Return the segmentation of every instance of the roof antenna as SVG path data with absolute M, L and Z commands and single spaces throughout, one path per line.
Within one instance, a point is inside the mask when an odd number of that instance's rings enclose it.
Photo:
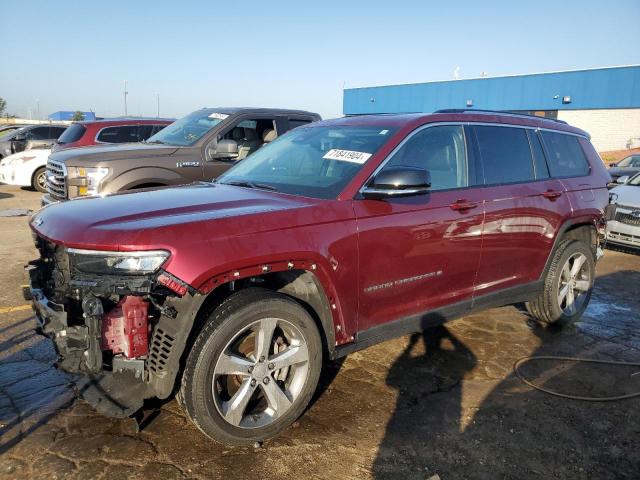
M 460 66 L 456 66 L 453 72 L 453 78 L 454 80 L 458 80 L 460 77 Z

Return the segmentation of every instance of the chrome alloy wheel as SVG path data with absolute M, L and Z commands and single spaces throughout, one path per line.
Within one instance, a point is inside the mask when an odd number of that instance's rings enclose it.
M 216 361 L 212 382 L 213 399 L 219 413 L 229 424 L 243 428 L 255 428 L 267 426 L 282 416 L 298 398 L 305 384 L 309 368 L 309 351 L 306 340 L 298 328 L 286 320 L 274 318 L 264 318 L 249 325 L 234 336 L 224 349 Z
M 46 171 L 44 171 L 39 174 L 38 174 L 36 178 L 36 182 L 38 186 L 42 191 L 46 191 Z
M 558 304 L 563 313 L 568 316 L 574 315 L 583 305 L 587 298 L 587 294 L 591 286 L 591 275 L 586 256 L 582 253 L 578 252 L 570 256 L 563 267 L 557 293 Z

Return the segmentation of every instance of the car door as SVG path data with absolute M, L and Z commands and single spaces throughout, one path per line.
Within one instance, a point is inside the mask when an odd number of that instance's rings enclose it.
M 396 166 L 413 166 L 428 170 L 431 177 L 431 189 L 427 195 L 379 200 L 367 199 L 355 199 L 354 206 L 358 229 L 359 271 L 359 331 L 384 323 L 471 299 L 481 251 L 481 232 L 484 214 L 482 204 L 476 188 L 476 168 L 472 153 L 467 147 L 465 129 L 457 124 L 423 126 L 410 134 L 394 151 L 378 170 Z
M 550 176 L 537 130 L 505 125 L 476 125 L 471 128 L 481 165 L 484 186 L 480 189 L 485 206 L 485 220 L 482 233 L 483 247 L 477 278 L 475 296 L 479 297 L 505 288 L 520 286 L 538 279 L 553 244 L 555 233 L 572 210 L 562 183 Z

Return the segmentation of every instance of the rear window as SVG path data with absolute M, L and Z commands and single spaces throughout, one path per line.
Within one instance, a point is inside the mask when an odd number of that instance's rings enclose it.
M 58 139 L 58 144 L 67 144 L 76 142 L 80 140 L 86 131 L 86 127 L 80 124 L 71 124 Z
M 124 126 L 104 127 L 99 133 L 96 139 L 98 142 L 111 143 L 121 143 L 138 142 L 138 125 L 126 125 Z
M 482 161 L 485 184 L 504 184 L 530 181 L 534 179 L 533 162 L 528 138 L 525 129 L 512 127 L 488 126 L 477 126 L 474 127 Z
M 567 177 L 588 175 L 589 171 L 589 164 L 576 136 L 548 131 L 542 131 L 542 136 L 548 155 L 548 162 L 551 176 L 556 177 Z

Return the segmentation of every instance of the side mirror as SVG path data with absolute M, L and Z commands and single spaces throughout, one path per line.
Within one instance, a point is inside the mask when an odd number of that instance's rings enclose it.
M 428 193 L 431 185 L 430 173 L 424 169 L 413 167 L 403 166 L 401 167 L 392 167 L 386 168 L 379 172 L 370 183 L 362 192 L 363 196 L 370 199 L 378 199 L 394 197 L 400 197 L 420 195 Z
M 238 156 L 238 143 L 234 140 L 220 140 L 215 144 L 208 147 L 206 152 L 208 160 L 227 159 L 236 159 Z
M 12 139 L 14 141 L 25 141 L 27 138 L 26 134 L 17 134 L 19 135 L 15 135 Z
M 620 184 L 624 184 L 627 183 L 630 177 L 627 175 L 619 177 L 616 181 L 616 183 Z

